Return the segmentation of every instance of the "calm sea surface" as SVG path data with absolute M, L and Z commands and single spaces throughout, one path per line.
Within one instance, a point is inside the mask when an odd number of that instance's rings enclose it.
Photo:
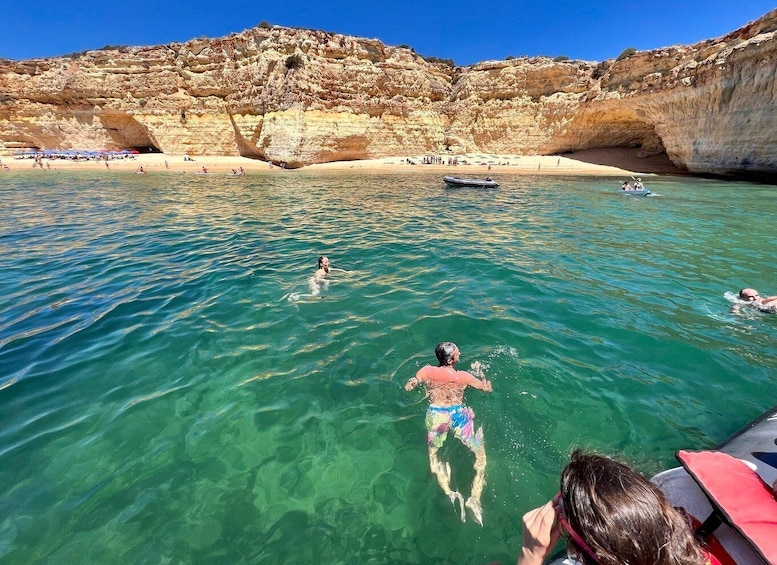
M 445 189 L 440 174 L 416 174 L 281 173 L 233 178 L 225 176 L 0 173 L 0 563 L 453 564 L 513 563 L 520 546 L 520 516 L 556 493 L 558 475 L 573 447 L 591 448 L 627 459 L 648 475 L 672 463 L 674 449 L 711 447 L 777 402 L 777 315 L 731 313 L 725 294 L 746 285 L 777 295 L 775 270 L 777 187 L 682 178 L 647 179 L 657 198 L 621 196 L 618 178 L 500 176 L 497 190 Z M 488 481 L 483 497 L 485 527 L 461 522 L 427 470 L 422 393 L 403 391 L 403 383 L 423 365 L 434 362 L 433 347 L 441 340 L 454 340 L 462 350 L 461 369 L 477 359 L 487 365 L 495 392 L 468 391 L 467 397 L 485 431 Z M 452 462 L 454 483 L 468 496 L 472 456 L 452 438 L 441 453 Z M 336 276 L 320 294 L 310 294 L 309 281 L 321 253 L 352 274 Z

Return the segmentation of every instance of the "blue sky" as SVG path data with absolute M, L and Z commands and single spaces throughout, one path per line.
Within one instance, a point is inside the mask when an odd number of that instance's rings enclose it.
M 724 35 L 776 8 L 777 0 L 599 0 L 528 0 L 465 2 L 458 0 L 336 1 L 286 0 L 267 2 L 256 0 L 159 0 L 147 2 L 26 2 L 3 0 L 0 12 L 0 57 L 14 59 L 54 56 L 112 45 L 152 45 L 185 41 L 199 37 L 219 37 L 250 28 L 264 21 L 277 25 L 315 29 L 377 39 L 389 45 L 408 45 L 422 55 L 454 60 L 460 66 L 486 60 L 539 55 L 558 56 L 595 61 L 616 57 L 627 47 L 643 50 L 679 44 L 687 44 Z

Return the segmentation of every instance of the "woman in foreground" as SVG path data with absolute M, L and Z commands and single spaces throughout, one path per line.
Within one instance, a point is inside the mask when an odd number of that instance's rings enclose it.
M 523 518 L 523 546 L 516 565 L 541 565 L 561 536 L 566 537 L 568 552 L 584 565 L 715 565 L 719 562 L 703 550 L 694 539 L 692 531 L 680 512 L 670 506 L 660 491 L 643 476 L 627 466 L 606 457 L 575 450 L 561 477 L 561 491 L 555 498 L 544 505 L 525 514 Z

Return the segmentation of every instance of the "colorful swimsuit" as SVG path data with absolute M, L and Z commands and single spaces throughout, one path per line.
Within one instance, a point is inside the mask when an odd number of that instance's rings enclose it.
M 427 410 L 426 418 L 427 440 L 429 446 L 442 447 L 447 437 L 448 431 L 452 430 L 455 436 L 466 446 L 471 450 L 475 451 L 483 446 L 483 431 L 481 426 L 475 433 L 474 429 L 474 413 L 472 409 L 462 404 L 451 406 L 438 406 L 430 405 Z

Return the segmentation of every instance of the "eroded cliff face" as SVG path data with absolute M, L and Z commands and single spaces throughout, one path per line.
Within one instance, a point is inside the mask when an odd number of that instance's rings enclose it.
M 675 164 L 696 173 L 769 175 L 777 173 L 777 10 L 725 37 L 693 45 L 637 53 L 620 60 L 597 63 L 530 58 L 485 62 L 468 67 L 454 67 L 440 61 L 428 61 L 408 49 L 385 46 L 379 41 L 315 31 L 262 26 L 223 38 L 152 47 L 97 50 L 66 58 L 0 62 L 0 150 L 37 149 L 104 149 L 151 148 L 170 154 L 244 155 L 293 165 L 421 153 L 472 152 L 546 154 L 602 147 L 640 147 L 646 156 L 665 151 Z

